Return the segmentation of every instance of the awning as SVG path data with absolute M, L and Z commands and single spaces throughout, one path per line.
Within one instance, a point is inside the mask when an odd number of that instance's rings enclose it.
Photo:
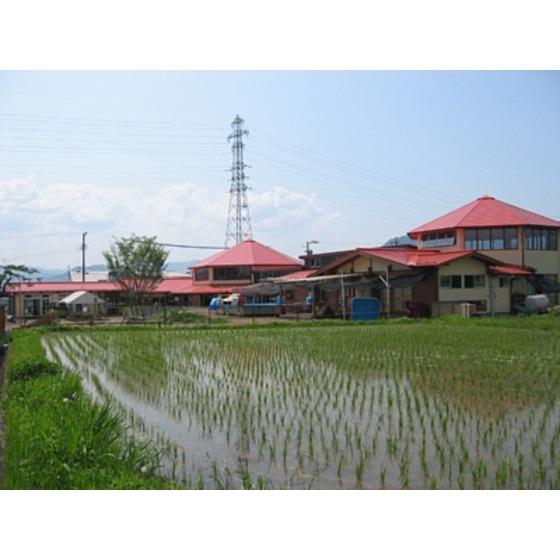
M 239 293 L 245 296 L 253 297 L 256 296 L 269 296 L 278 295 L 280 292 L 280 286 L 272 282 L 262 282 L 245 287 L 240 289 Z
M 328 283 L 333 281 L 340 282 L 341 278 L 346 282 L 363 275 L 356 273 L 350 273 L 348 274 L 340 274 L 294 278 L 278 278 L 275 282 L 281 285 L 299 285 L 309 287 L 313 285 Z
M 547 275 L 534 275 L 526 279 L 534 287 L 536 292 L 541 294 L 554 293 L 560 293 L 560 283 L 553 279 Z
M 61 299 L 59 303 L 69 305 L 74 305 L 78 304 L 85 305 L 91 305 L 97 303 L 101 303 L 101 299 L 89 292 L 85 291 L 77 291 Z
M 400 276 L 397 276 L 393 278 L 390 278 L 390 288 L 403 288 L 413 286 L 425 280 L 429 277 L 434 274 L 435 270 L 431 269 L 429 270 L 425 270 L 419 273 Z
M 495 265 L 493 266 L 488 266 L 488 272 L 491 274 L 505 275 L 522 276 L 530 276 L 534 273 L 532 271 L 524 267 L 511 265 Z
M 285 280 L 279 279 L 275 282 L 280 285 L 288 289 L 297 287 L 301 288 L 310 289 L 317 286 L 326 292 L 334 292 L 340 290 L 342 282 L 345 287 L 356 286 L 359 281 L 363 278 L 363 274 L 353 273 L 348 274 L 337 274 L 333 275 L 317 276 L 305 278 Z M 372 280 L 368 280 L 368 284 L 371 284 Z
M 235 293 L 239 293 L 242 287 L 238 286 L 208 285 L 192 285 L 175 293 L 181 295 L 214 295 Z
M 342 282 L 345 288 L 373 289 L 375 290 L 382 289 L 386 286 L 378 273 L 350 273 L 342 275 L 333 275 L 317 276 L 306 278 L 284 280 L 278 279 L 275 283 L 286 286 L 310 288 L 314 286 L 320 286 L 323 291 L 335 291 L 340 290 Z M 399 276 L 390 277 L 389 282 L 391 287 L 398 288 L 402 288 L 414 285 L 424 280 L 433 273 L 432 269 L 428 270 L 424 269 L 420 272 Z

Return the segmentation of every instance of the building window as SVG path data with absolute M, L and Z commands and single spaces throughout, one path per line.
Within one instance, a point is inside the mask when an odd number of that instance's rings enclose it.
M 40 299 L 31 295 L 26 295 L 24 301 L 24 316 L 31 316 L 35 317 L 40 316 Z
M 208 281 L 209 279 L 209 269 L 207 268 L 204 268 L 200 269 L 195 269 L 194 273 L 195 281 Z
M 443 288 L 457 289 L 461 289 L 462 287 L 461 275 L 441 275 L 440 278 L 440 287 Z
M 270 278 L 277 278 L 294 272 L 294 269 L 287 269 L 285 270 L 273 270 L 255 271 L 253 275 L 253 282 L 260 282 Z
M 525 228 L 524 237 L 525 235 L 525 248 L 528 250 L 556 251 L 558 249 L 557 236 L 558 231 L 554 229 L 536 228 Z
M 504 231 L 502 228 L 495 228 L 491 230 L 491 246 L 492 250 L 503 250 L 505 246 Z
M 490 229 L 485 228 L 483 229 L 478 229 L 477 235 L 478 237 L 478 250 L 491 250 L 490 239 Z
M 444 232 L 422 235 L 421 244 L 423 248 L 432 247 L 450 246 L 455 244 L 455 231 L 448 231 Z
M 464 280 L 465 288 L 485 288 L 485 275 L 465 275 Z
M 508 288 L 509 286 L 509 279 L 506 277 L 499 277 L 499 287 L 502 288 Z
M 464 235 L 464 246 L 466 250 L 477 250 L 477 229 L 466 229 Z
M 251 280 L 251 271 L 250 267 L 244 266 L 238 267 L 223 267 L 214 269 L 214 281 L 230 281 L 247 280 Z
M 51 310 L 53 306 L 52 307 L 50 296 L 48 295 L 43 295 L 42 298 L 42 305 L 43 313 L 45 313 Z
M 517 228 L 513 227 L 501 228 L 469 228 L 465 230 L 464 238 L 466 250 L 517 250 L 518 245 L 517 240 Z
M 505 249 L 513 250 L 517 250 L 518 246 L 518 235 L 517 228 L 513 227 L 508 228 L 504 228 L 505 236 Z

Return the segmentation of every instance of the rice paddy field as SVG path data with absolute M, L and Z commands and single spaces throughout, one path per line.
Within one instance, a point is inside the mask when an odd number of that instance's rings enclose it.
M 382 322 L 346 325 L 315 325 L 172 329 L 88 329 L 47 333 L 42 339 L 48 358 L 80 374 L 86 391 L 96 399 L 112 403 L 139 438 L 155 442 L 161 454 L 160 475 L 203 489 L 560 489 L 560 324 L 559 317 L 524 321 L 518 319 Z

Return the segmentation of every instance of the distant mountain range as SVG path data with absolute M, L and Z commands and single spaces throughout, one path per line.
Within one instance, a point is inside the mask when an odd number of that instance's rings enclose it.
M 69 271 L 77 272 L 81 271 L 81 267 L 74 267 L 70 269 L 49 269 L 38 267 L 34 267 L 39 271 L 31 279 L 37 282 L 64 282 L 69 280 Z M 188 269 L 199 261 L 193 260 L 194 261 L 182 262 L 171 262 L 167 264 L 166 270 L 170 272 L 187 272 Z M 87 272 L 102 272 L 107 270 L 106 266 L 102 264 L 98 264 L 85 267 Z

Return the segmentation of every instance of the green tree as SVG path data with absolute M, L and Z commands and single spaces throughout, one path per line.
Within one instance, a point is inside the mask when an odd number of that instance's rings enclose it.
M 162 279 L 169 253 L 156 241 L 156 237 L 140 236 L 133 234 L 128 238 L 122 238 L 111 244 L 110 250 L 103 253 L 109 273 L 111 279 L 118 282 L 124 289 L 131 312 L 135 314 L 135 309 L 139 308 L 140 312 L 144 317 L 144 308 L 143 303 L 146 296 L 153 292 Z
M 6 265 L 0 265 L 0 295 L 5 295 L 8 285 L 15 281 L 27 281 L 34 273 L 39 272 L 34 268 L 28 267 L 24 265 L 17 265 L 10 264 Z

